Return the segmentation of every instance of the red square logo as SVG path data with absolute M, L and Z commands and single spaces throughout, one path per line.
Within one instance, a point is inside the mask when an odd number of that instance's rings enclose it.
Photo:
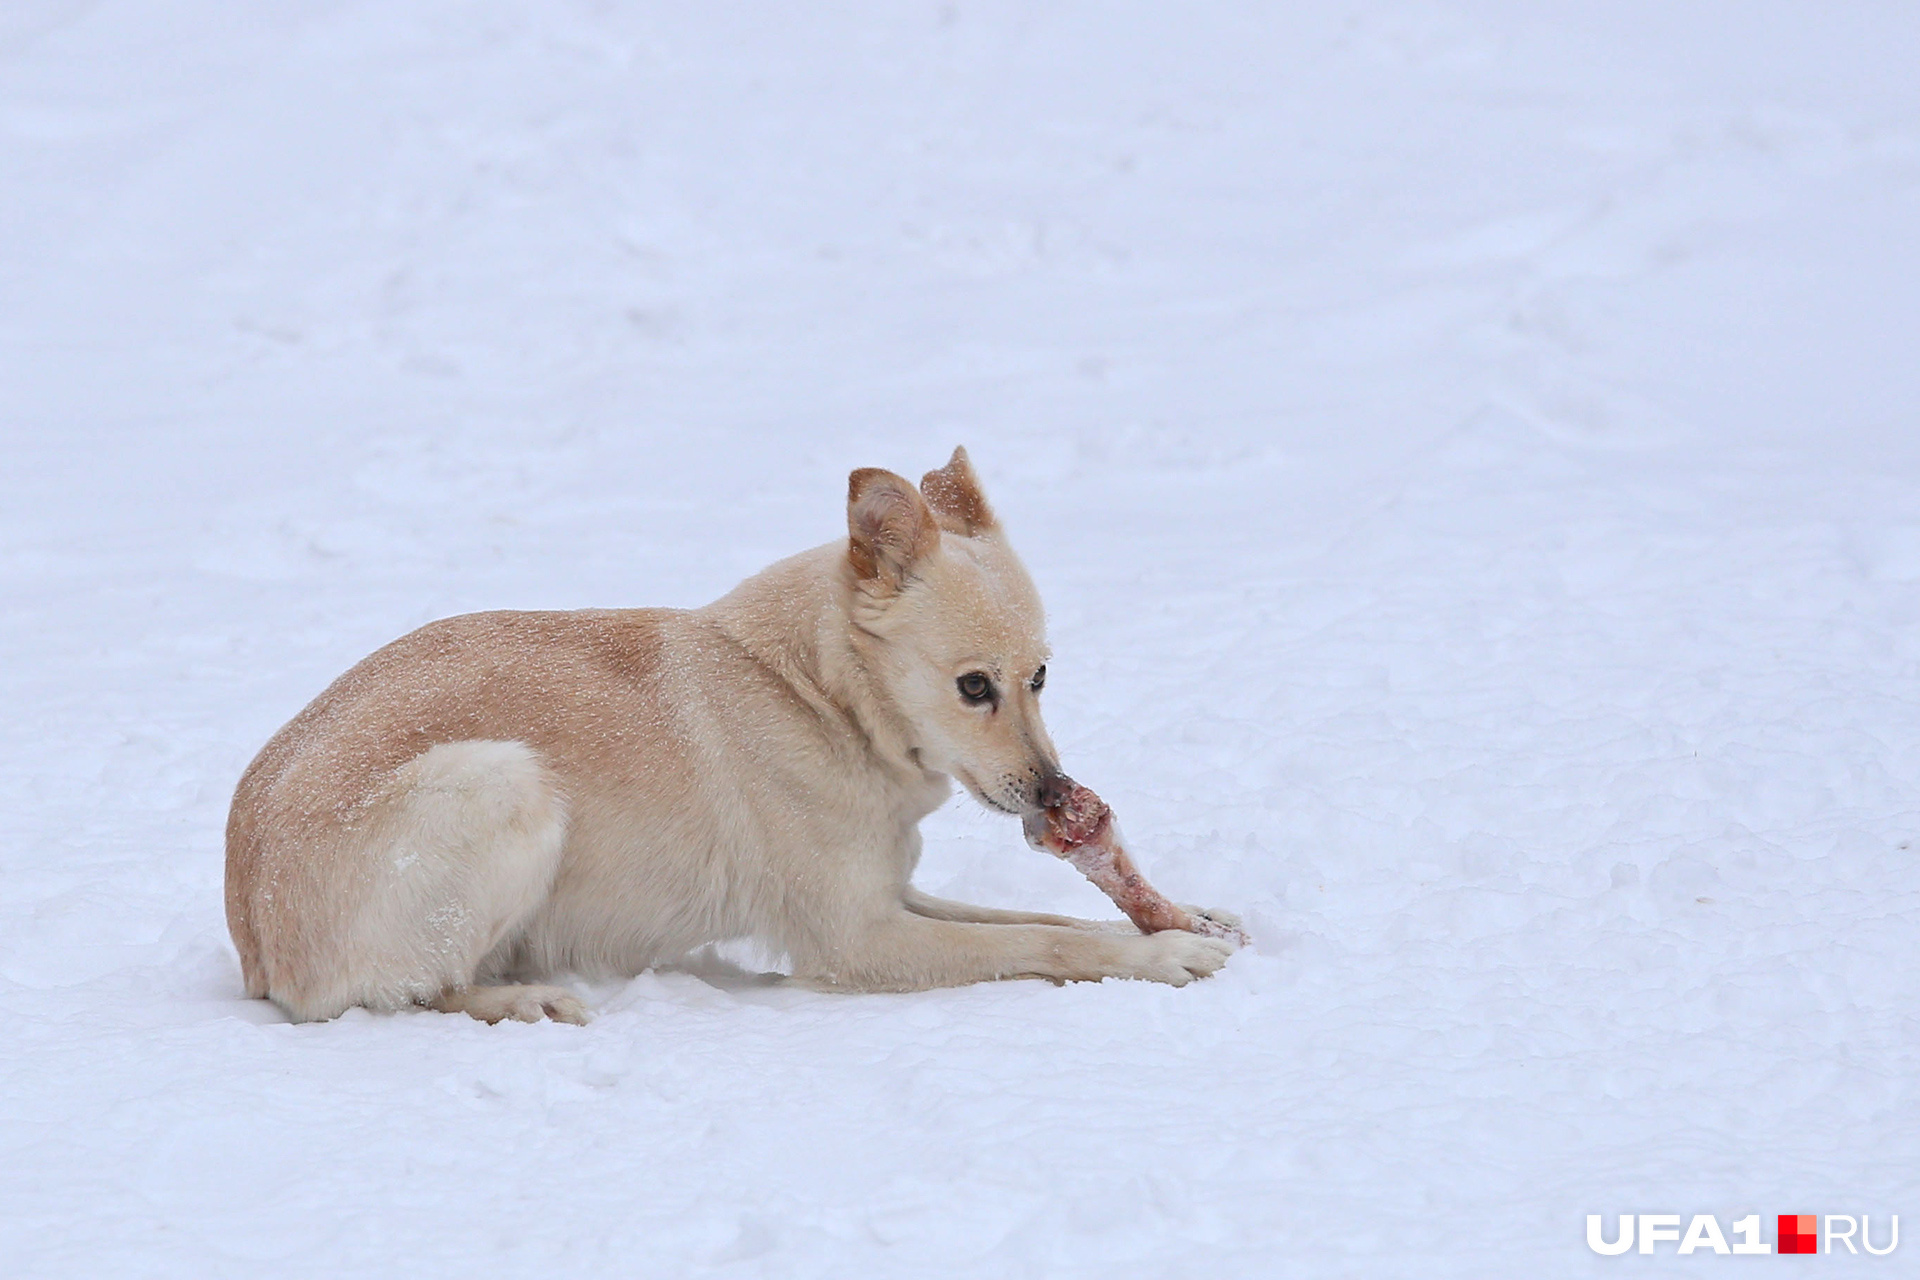
M 1777 1249 L 1780 1254 L 1808 1254 L 1817 1253 L 1818 1238 L 1817 1215 L 1779 1215 L 1777 1221 Z

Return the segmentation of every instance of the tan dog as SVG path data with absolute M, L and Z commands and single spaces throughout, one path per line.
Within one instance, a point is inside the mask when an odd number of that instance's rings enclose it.
M 1231 947 L 1188 932 L 1129 935 L 1065 917 L 976 907 L 926 896 L 909 883 L 922 847 L 917 824 L 947 798 L 954 777 L 989 809 L 1031 813 L 1060 786 L 1058 763 L 1038 708 L 1047 655 L 1040 599 L 985 501 L 963 449 L 920 487 L 882 469 L 855 470 L 848 491 L 849 538 L 779 562 L 704 609 L 480 613 L 433 622 L 374 653 L 336 681 L 268 743 L 239 782 L 227 829 L 227 913 L 250 995 L 270 998 L 297 1020 L 330 1019 L 354 1004 L 382 1010 L 418 1004 L 483 1018 L 586 1020 L 585 1006 L 561 987 L 517 984 L 554 975 L 629 976 L 719 939 L 752 938 L 789 956 L 796 981 L 846 990 L 908 990 L 1011 977 L 1087 980 L 1125 976 L 1181 984 L 1219 969 Z

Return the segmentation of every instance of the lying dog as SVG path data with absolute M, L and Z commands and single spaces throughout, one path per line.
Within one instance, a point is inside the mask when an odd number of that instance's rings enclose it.
M 947 798 L 954 777 L 987 808 L 1022 816 L 1057 801 L 1064 782 L 1038 707 L 1047 656 L 1040 599 L 983 497 L 963 449 L 918 488 L 884 469 L 855 470 L 848 491 L 849 537 L 775 564 L 704 609 L 478 613 L 434 622 L 379 650 L 342 676 L 268 742 L 239 783 L 227 827 L 226 907 L 249 995 L 270 998 L 296 1020 L 328 1019 L 357 1004 L 380 1010 L 420 1005 L 486 1019 L 586 1021 L 584 1004 L 559 986 L 524 984 L 557 975 L 629 976 L 719 939 L 752 938 L 790 958 L 795 980 L 830 989 L 902 991 L 1020 976 L 1079 981 L 1126 976 L 1181 985 L 1222 966 L 1230 944 L 1184 931 L 1129 935 L 1068 917 L 977 907 L 927 896 L 909 883 L 922 848 L 917 824 Z

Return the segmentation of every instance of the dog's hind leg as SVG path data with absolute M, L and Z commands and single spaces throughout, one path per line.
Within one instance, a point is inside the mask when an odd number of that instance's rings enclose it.
M 382 1010 L 417 1005 L 464 1012 L 491 1023 L 505 1017 L 585 1022 L 585 1006 L 559 987 L 475 986 L 483 960 L 521 927 L 548 897 L 559 863 L 567 825 L 565 799 L 538 755 L 523 742 L 465 741 L 438 745 L 399 767 L 357 818 L 335 832 L 329 879 L 346 899 L 345 916 L 325 947 L 314 947 L 268 994 L 299 1020 L 332 1018 L 354 1004 Z

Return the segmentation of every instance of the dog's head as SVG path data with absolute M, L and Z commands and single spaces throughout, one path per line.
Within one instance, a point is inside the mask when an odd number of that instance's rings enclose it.
M 901 718 L 922 767 L 956 777 L 984 805 L 1010 813 L 1028 813 L 1051 801 L 1061 785 L 1057 754 L 1043 723 L 1039 703 L 1048 655 L 1042 606 L 1035 588 L 984 498 L 964 449 L 956 449 L 948 465 L 925 475 L 919 488 L 892 472 L 872 468 L 853 471 L 849 484 L 847 566 L 853 585 L 853 615 L 872 674 Z

